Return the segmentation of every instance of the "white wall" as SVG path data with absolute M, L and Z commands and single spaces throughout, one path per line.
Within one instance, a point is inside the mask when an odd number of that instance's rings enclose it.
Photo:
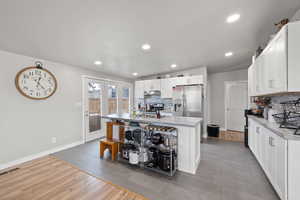
M 209 89 L 209 117 L 209 123 L 213 123 L 218 124 L 221 128 L 225 128 L 225 82 L 228 81 L 234 81 L 247 80 L 248 78 L 248 73 L 247 69 L 243 69 L 245 70 L 240 70 L 228 72 L 219 73 L 211 74 L 208 75 Z
M 82 141 L 82 86 L 81 75 L 87 75 L 102 78 L 126 81 L 131 81 L 113 77 L 99 72 L 81 68 L 47 61 L 43 61 L 44 67 L 52 72 L 56 76 L 58 83 L 58 88 L 55 94 L 47 100 L 39 101 L 27 99 L 20 94 L 16 89 L 14 81 L 16 73 L 23 68 L 28 66 L 32 66 L 37 59 L 33 58 L 0 51 L 0 89 L 1 93 L 0 102 L 0 165 L 12 161 L 34 154 L 35 154 L 64 145 L 70 144 L 75 142 Z M 57 138 L 57 143 L 52 145 L 51 141 L 52 136 Z

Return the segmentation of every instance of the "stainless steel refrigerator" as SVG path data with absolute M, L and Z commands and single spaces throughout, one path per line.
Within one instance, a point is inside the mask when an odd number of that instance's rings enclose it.
M 203 117 L 203 101 L 204 97 L 203 92 L 203 85 L 181 85 L 173 88 L 173 115 L 175 116 L 196 117 Z
M 203 118 L 204 116 L 204 110 L 203 108 L 204 106 L 203 102 L 204 100 L 203 85 L 184 85 L 182 86 L 177 86 L 173 88 L 173 115 L 175 116 L 192 117 L 199 117 Z M 203 135 L 204 133 L 203 120 L 200 126 L 201 136 L 201 142 L 203 142 Z

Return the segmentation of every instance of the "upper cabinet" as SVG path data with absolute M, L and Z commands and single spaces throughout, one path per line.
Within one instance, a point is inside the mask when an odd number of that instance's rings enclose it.
M 288 90 L 289 92 L 300 91 L 300 83 L 299 79 L 300 69 L 300 54 L 299 56 L 300 48 L 300 22 L 298 21 L 299 22 L 290 23 L 288 26 L 288 54 Z
M 144 88 L 145 86 L 144 81 L 135 81 L 135 98 L 144 98 Z
M 173 86 L 174 80 L 170 78 L 171 79 L 161 79 L 161 97 L 164 98 L 172 98 L 173 92 Z
M 203 78 L 202 74 L 197 76 L 193 76 L 177 77 L 162 79 L 145 80 L 137 81 L 135 83 L 135 97 L 136 99 L 140 98 L 144 98 L 144 91 L 148 92 L 151 90 L 157 90 L 161 91 L 161 97 L 164 98 L 172 98 L 173 92 L 173 88 L 177 85 L 186 85 L 203 84 Z
M 145 80 L 144 83 L 145 87 L 144 85 L 144 89 L 147 93 L 148 92 L 152 90 L 161 90 L 161 80 L 159 79 L 155 79 L 151 80 Z
M 249 75 L 249 95 L 252 96 L 266 95 L 287 92 L 300 92 L 300 82 L 298 76 L 300 72 L 300 56 L 296 54 L 300 51 L 300 22 L 295 22 L 287 25 L 281 29 L 281 30 L 273 39 L 258 58 L 255 61 L 248 71 Z

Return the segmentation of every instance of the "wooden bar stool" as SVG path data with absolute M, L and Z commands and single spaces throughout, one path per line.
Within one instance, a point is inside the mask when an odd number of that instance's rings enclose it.
M 119 142 L 124 140 L 124 127 L 120 126 L 119 129 L 119 140 L 117 140 L 113 139 L 113 126 L 116 125 L 124 125 L 124 123 L 114 122 L 107 122 L 106 125 L 107 125 L 106 138 L 100 140 L 99 145 L 99 154 L 101 158 L 104 156 L 104 151 L 107 149 L 109 149 L 111 153 L 113 162 L 116 158 L 117 154 L 119 150 L 118 148 L 119 146 Z

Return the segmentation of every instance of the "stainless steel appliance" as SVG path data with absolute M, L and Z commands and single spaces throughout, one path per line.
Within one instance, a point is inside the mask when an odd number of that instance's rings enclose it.
M 173 115 L 177 116 L 196 117 L 203 117 L 203 97 L 204 99 L 203 92 L 203 85 L 184 85 L 182 86 L 176 86 L 173 90 Z
M 176 86 L 173 90 L 173 115 L 175 116 L 192 117 L 204 117 L 203 106 L 204 99 L 203 86 L 202 84 L 199 84 L 195 85 L 184 85 Z M 204 131 L 203 124 L 204 123 L 201 123 L 201 143 L 202 141 Z

